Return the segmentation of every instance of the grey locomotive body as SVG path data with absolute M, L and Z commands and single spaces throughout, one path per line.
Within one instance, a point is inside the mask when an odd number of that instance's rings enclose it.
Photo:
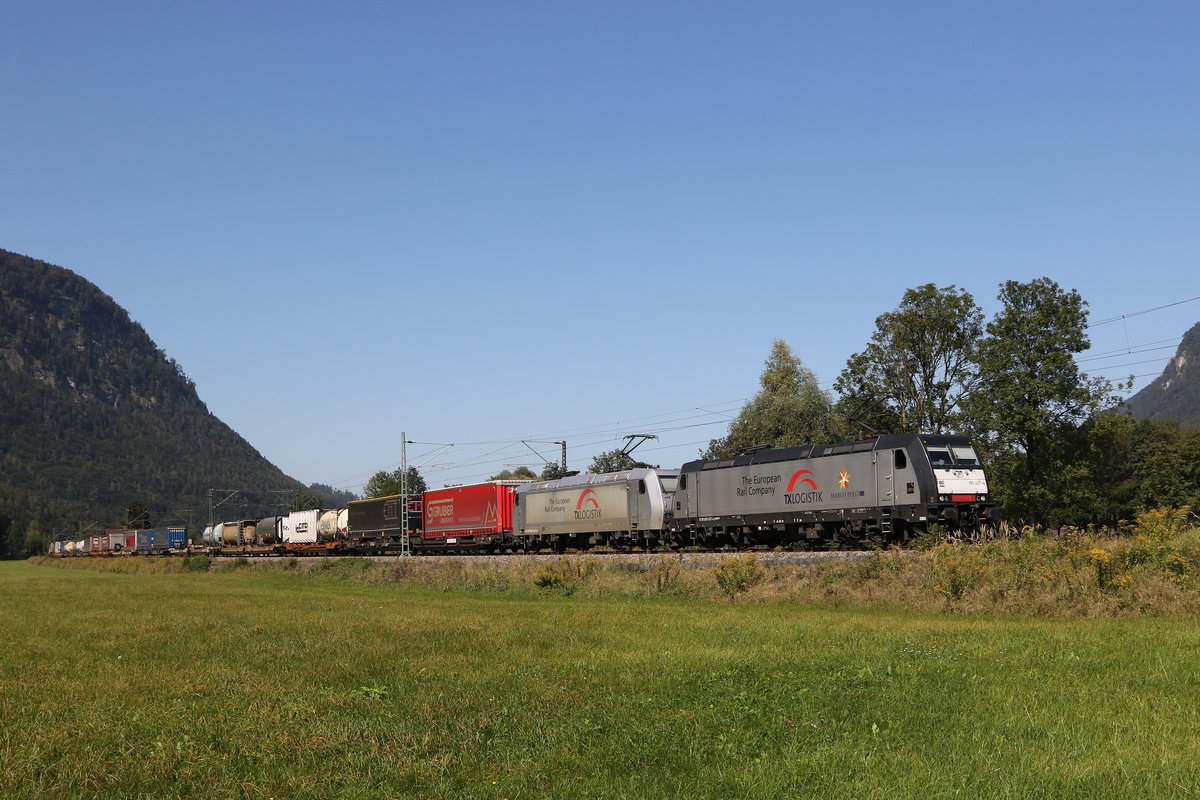
M 635 468 L 613 473 L 577 475 L 555 480 L 529 483 L 518 487 L 514 515 L 514 534 L 525 547 L 543 546 L 584 548 L 599 545 L 622 549 L 630 547 L 652 547 L 660 545 L 665 523 L 671 516 L 673 494 L 679 471 L 650 468 Z
M 903 542 L 939 523 L 952 530 L 974 530 L 993 523 L 995 516 L 983 470 L 969 439 L 960 435 L 898 434 L 844 443 L 764 450 L 732 458 L 696 461 L 683 465 L 674 499 L 674 514 L 668 525 L 668 543 L 674 546 L 722 546 L 785 545 L 800 539 L 836 539 L 850 543 L 867 539 Z

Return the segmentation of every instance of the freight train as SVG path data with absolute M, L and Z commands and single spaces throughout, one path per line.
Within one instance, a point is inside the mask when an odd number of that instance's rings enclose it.
M 213 554 L 375 554 L 393 552 L 535 552 L 602 547 L 619 550 L 640 549 L 795 547 L 831 542 L 849 546 L 906 542 L 938 525 L 952 532 L 975 533 L 995 524 L 997 513 L 979 457 L 968 438 L 954 435 L 894 434 L 841 443 L 784 448 L 764 448 L 729 458 L 694 460 L 675 470 L 641 466 L 613 473 L 576 475 L 548 481 L 495 481 L 431 490 L 422 495 L 381 497 L 350 502 L 346 509 L 303 511 L 284 516 L 220 523 L 206 528 L 197 545 L 176 538 L 166 547 L 138 549 L 136 534 L 132 546 L 87 549 L 87 553 L 198 552 Z M 83 554 L 82 548 L 70 547 L 52 555 Z

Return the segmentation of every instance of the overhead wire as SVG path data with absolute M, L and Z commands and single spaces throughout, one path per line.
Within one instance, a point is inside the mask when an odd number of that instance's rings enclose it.
M 503 454 L 515 448 L 523 441 L 537 439 L 571 439 L 574 453 L 584 452 L 603 444 L 617 442 L 623 438 L 621 430 L 628 431 L 639 424 L 659 422 L 650 432 L 659 434 L 719 424 L 737 417 L 732 412 L 747 402 L 750 398 L 739 398 L 683 409 L 679 409 L 605 423 L 591 424 L 516 438 L 455 442 L 456 446 L 463 448 L 478 446 L 500 445 L 491 451 L 448 463 L 429 466 L 431 474 L 496 464 Z M 1088 363 L 1177 347 L 1180 339 L 1165 339 L 1134 345 L 1121 349 L 1083 355 L 1076 358 L 1077 363 Z M 1200 295 L 1125 314 L 1118 315 L 1090 323 L 1085 328 L 1090 329 L 1200 300 Z M 707 443 L 707 439 L 683 444 L 662 445 L 648 448 L 643 452 L 654 452 Z M 1106 371 L 1157 362 L 1161 359 L 1152 359 L 1098 367 Z M 359 485 L 353 481 L 376 474 L 377 471 L 349 476 L 338 483 L 350 486 Z M 706 415 L 719 416 L 725 419 L 682 425 L 671 424 L 696 419 L 703 419 Z M 836 380 L 826 380 L 819 383 L 823 388 L 832 386 Z M 1134 378 L 1148 377 L 1160 373 L 1148 373 Z M 547 450 L 545 454 L 538 452 L 539 457 L 544 457 L 552 451 Z M 395 470 L 400 464 L 392 464 L 388 469 Z M 702 414 L 690 414 L 699 410 Z

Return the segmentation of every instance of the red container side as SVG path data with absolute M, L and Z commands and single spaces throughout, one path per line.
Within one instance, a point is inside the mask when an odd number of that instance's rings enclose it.
M 513 512 L 517 483 L 499 481 L 480 484 L 447 488 L 426 492 L 424 496 L 422 538 L 426 539 L 500 534 L 512 532 Z

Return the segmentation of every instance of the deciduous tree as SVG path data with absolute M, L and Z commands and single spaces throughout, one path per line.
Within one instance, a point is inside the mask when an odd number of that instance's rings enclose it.
M 134 497 L 128 502 L 125 511 L 125 524 L 128 527 L 145 530 L 151 528 L 151 518 L 145 503 L 139 498 Z
M 803 366 L 784 339 L 775 339 L 760 378 L 761 389 L 741 410 L 737 418 L 732 421 L 726 436 L 712 440 L 704 456 L 710 458 L 726 457 L 746 448 L 763 445 L 781 447 L 836 440 L 847 433 L 844 421 L 836 411 L 828 393 L 820 389 L 815 374 Z
M 1075 290 L 1065 291 L 1047 277 L 1024 283 L 1009 281 L 1001 285 L 999 298 L 1004 306 L 988 324 L 978 350 L 979 384 L 963 404 L 978 444 L 993 455 L 991 479 L 1009 517 L 1045 523 L 1044 511 L 1070 490 L 1078 463 L 1071 455 L 1073 433 L 1102 407 L 1117 403 L 1111 382 L 1081 373 L 1073 356 L 1088 348 L 1086 303 Z
M 537 480 L 539 476 L 528 467 L 521 464 L 514 469 L 506 469 L 488 479 L 490 480 Z
M 402 469 L 398 468 L 390 472 L 385 470 L 375 473 L 364 487 L 364 497 L 369 498 L 382 497 L 401 494 L 402 490 L 401 480 L 402 476 Z M 407 490 L 409 494 L 416 494 L 425 492 L 427 488 L 425 480 L 415 467 L 409 467 L 408 472 Z
M 324 505 L 324 501 L 322 497 L 315 492 L 309 489 L 305 489 L 298 493 L 291 502 L 289 507 L 291 511 L 305 511 L 315 509 L 321 509 Z
M 921 432 L 940 433 L 956 431 L 960 421 L 959 405 L 976 383 L 978 374 L 975 363 L 977 344 L 983 330 L 983 314 L 970 293 L 951 286 L 942 289 L 931 283 L 906 291 L 898 308 L 876 318 L 876 329 L 867 348 L 851 357 L 834 385 L 844 399 L 843 407 L 857 418 L 866 421 L 871 428 L 896 432 Z
M 634 468 L 637 462 L 629 455 L 617 448 L 597 455 L 587 469 L 587 473 L 598 474 L 622 471 Z

